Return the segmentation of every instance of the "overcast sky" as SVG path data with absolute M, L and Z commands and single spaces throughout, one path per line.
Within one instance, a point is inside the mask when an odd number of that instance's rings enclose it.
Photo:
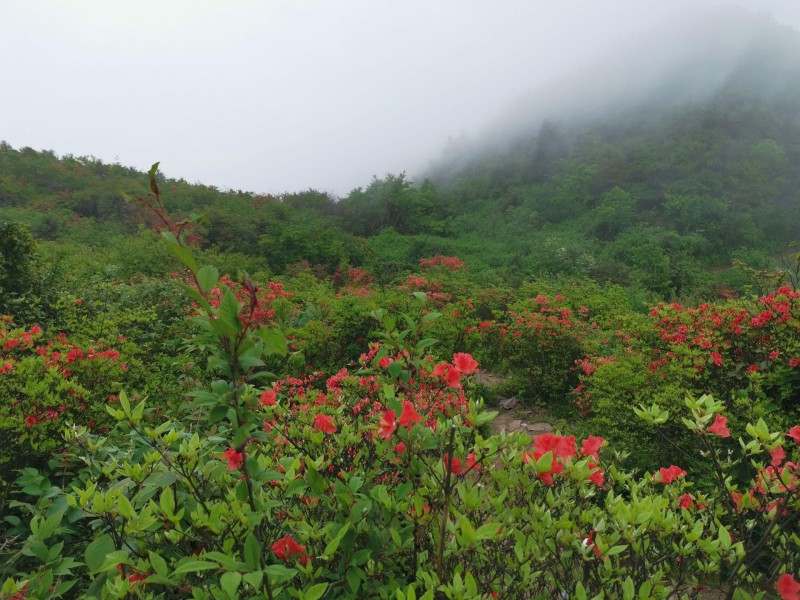
M 387 173 L 418 173 L 439 155 L 449 136 L 474 135 L 520 95 L 585 64 L 619 42 L 704 7 L 730 4 L 771 13 L 778 22 L 800 29 L 800 3 L 796 0 L 747 0 L 725 3 L 708 0 L 339 0 L 319 1 L 295 0 L 0 0 L 0 54 L 3 58 L 0 94 L 0 138 L 14 146 L 53 150 L 59 154 L 89 155 L 145 170 L 158 159 L 166 175 L 228 188 L 271 194 L 313 188 L 341 195 Z

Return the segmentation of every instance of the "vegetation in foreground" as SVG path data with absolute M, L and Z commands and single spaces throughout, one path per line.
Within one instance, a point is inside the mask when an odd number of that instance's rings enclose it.
M 0 326 L 0 433 L 3 437 L 3 588 L 4 597 L 387 598 L 693 598 L 712 588 L 731 598 L 799 597 L 800 417 L 798 413 L 800 293 L 788 284 L 762 296 L 695 306 L 662 303 L 646 315 L 633 310 L 625 289 L 586 281 L 538 281 L 515 290 L 487 287 L 453 256 L 432 256 L 399 286 L 380 285 L 367 270 L 351 269 L 328 281 L 303 271 L 282 282 L 223 276 L 193 246 L 193 223 L 168 218 L 153 167 L 150 195 L 137 198 L 159 223 L 165 251 L 175 259 L 174 279 L 121 280 L 112 274 L 54 289 L 43 284 L 34 244 L 19 227 L 4 239 L 21 249 L 3 306 L 26 308 Z M 558 422 L 561 434 L 489 436 L 487 411 L 473 375 L 480 367 L 508 374 L 507 392 L 547 408 Z

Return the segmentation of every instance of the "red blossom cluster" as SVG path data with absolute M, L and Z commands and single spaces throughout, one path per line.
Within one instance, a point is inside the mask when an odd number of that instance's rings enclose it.
M 522 459 L 526 464 L 532 460 L 538 461 L 549 452 L 552 457 L 552 464 L 550 470 L 539 473 L 539 477 L 545 485 L 552 486 L 554 482 L 553 476 L 564 472 L 567 462 L 578 455 L 574 436 L 562 436 L 549 433 L 535 436 L 533 452 L 523 452 Z M 581 443 L 581 455 L 599 461 L 599 451 L 605 441 L 602 437 L 591 436 Z M 590 460 L 588 464 L 590 471 L 589 480 L 601 488 L 604 482 L 604 471 Z
M 650 314 L 654 319 L 654 327 L 667 346 L 662 349 L 668 359 L 676 359 L 683 355 L 679 348 L 696 349 L 699 357 L 695 362 L 696 369 L 701 372 L 707 364 L 728 369 L 739 363 L 745 363 L 747 372 L 756 373 L 773 364 L 782 362 L 793 368 L 800 366 L 800 359 L 791 355 L 791 351 L 800 352 L 800 348 L 782 346 L 783 338 L 794 330 L 791 323 L 796 323 L 800 312 L 800 294 L 786 286 L 759 298 L 758 304 L 750 307 L 735 304 L 718 306 L 710 304 L 703 304 L 696 307 L 684 307 L 676 303 L 654 307 Z
M 683 477 L 687 474 L 686 471 L 675 465 L 672 465 L 667 468 L 660 468 L 654 480 L 658 483 L 667 484 L 671 483 L 681 477 Z
M 299 544 L 288 534 L 273 543 L 271 547 L 272 553 L 279 559 L 288 562 L 293 559 L 298 560 L 304 566 L 311 560 L 313 560 L 313 556 L 306 555 L 306 546 Z
M 26 427 L 33 427 L 60 418 L 66 413 L 89 426 L 95 426 L 91 418 L 82 420 L 92 392 L 101 389 L 100 379 L 111 381 L 119 376 L 119 371 L 127 371 L 127 364 L 119 363 L 120 353 L 112 349 L 96 346 L 85 348 L 68 339 L 65 334 L 59 334 L 53 339 L 43 342 L 43 331 L 37 324 L 27 330 L 19 329 L 12 330 L 0 325 L 0 376 L 11 377 L 22 363 L 41 371 L 41 376 L 60 377 L 65 385 L 59 385 L 58 395 L 52 396 L 33 397 L 13 393 L 14 384 L 10 381 L 5 385 L 9 388 L 5 392 L 7 399 L 5 405 L 11 412 L 8 416 L 18 416 Z M 83 386 L 91 382 L 91 387 Z
M 421 269 L 425 271 L 437 268 L 442 268 L 454 272 L 463 270 L 466 266 L 459 258 L 451 256 L 436 255 L 436 256 L 421 259 L 419 264 Z
M 238 284 L 231 279 L 227 274 L 219 279 L 222 286 L 213 288 L 209 292 L 209 303 L 216 308 L 220 305 L 223 295 L 224 286 L 231 290 L 239 303 L 243 304 L 244 308 L 240 311 L 239 316 L 242 326 L 254 329 L 264 325 L 269 325 L 275 322 L 276 311 L 274 305 L 279 298 L 291 299 L 294 295 L 285 291 L 282 283 L 274 282 L 269 282 L 265 288 L 256 286 L 249 282 Z

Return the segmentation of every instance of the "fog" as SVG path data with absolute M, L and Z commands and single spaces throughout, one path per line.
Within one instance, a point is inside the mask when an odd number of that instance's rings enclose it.
M 497 3 L 473 0 L 410 1 L 201 1 L 5 0 L 0 9 L 0 50 L 5 58 L 0 106 L 0 138 L 14 146 L 53 150 L 59 154 L 87 155 L 144 169 L 157 160 L 168 175 L 227 188 L 272 193 L 313 188 L 341 195 L 387 173 L 421 173 L 452 139 L 497 140 L 548 118 L 570 118 L 642 101 L 691 56 L 705 56 L 704 64 L 718 64 L 681 80 L 679 97 L 706 94 L 722 81 L 749 35 L 748 20 L 773 20 L 800 29 L 800 4 L 792 0 L 755 0 L 730 4 L 701 0 L 508 1 Z M 717 24 L 697 29 L 697 22 Z

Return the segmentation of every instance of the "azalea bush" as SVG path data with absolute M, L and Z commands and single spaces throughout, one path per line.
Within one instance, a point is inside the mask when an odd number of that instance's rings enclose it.
M 589 311 L 583 306 L 577 313 L 566 306 L 565 298 L 559 294 L 553 298 L 538 294 L 531 304 L 519 311 L 508 310 L 491 320 L 484 320 L 469 328 L 469 345 L 487 363 L 510 373 L 520 385 L 526 400 L 543 404 L 563 402 L 577 383 L 575 362 L 588 352 L 587 337 L 592 332 L 592 322 L 588 319 Z
M 800 313 L 800 292 L 784 287 L 755 299 L 686 307 L 674 303 L 655 306 L 650 313 L 650 322 L 618 332 L 614 350 L 585 356 L 579 364 L 580 383 L 571 391 L 574 401 L 586 417 L 585 428 L 603 431 L 621 447 L 637 451 L 633 457 L 639 466 L 644 466 L 672 452 L 659 437 L 650 436 L 634 416 L 631 407 L 655 401 L 671 409 L 674 415 L 688 416 L 682 402 L 687 393 L 698 395 L 709 393 L 729 404 L 731 420 L 742 428 L 747 422 L 763 419 L 774 427 L 785 427 L 800 416 L 796 401 L 800 375 L 800 350 L 796 334 Z M 678 446 L 693 445 L 693 440 L 684 432 L 679 419 L 665 425 Z
M 117 350 L 103 345 L 82 345 L 71 340 L 65 335 L 47 336 L 37 324 L 28 328 L 15 327 L 9 315 L 0 320 L 0 437 L 6 450 L 0 458 L 3 473 L 35 463 L 39 458 L 63 447 L 60 433 L 65 425 L 76 423 L 95 429 L 106 427 L 111 421 L 105 407 L 115 402 L 120 389 L 119 379 L 128 368 Z

